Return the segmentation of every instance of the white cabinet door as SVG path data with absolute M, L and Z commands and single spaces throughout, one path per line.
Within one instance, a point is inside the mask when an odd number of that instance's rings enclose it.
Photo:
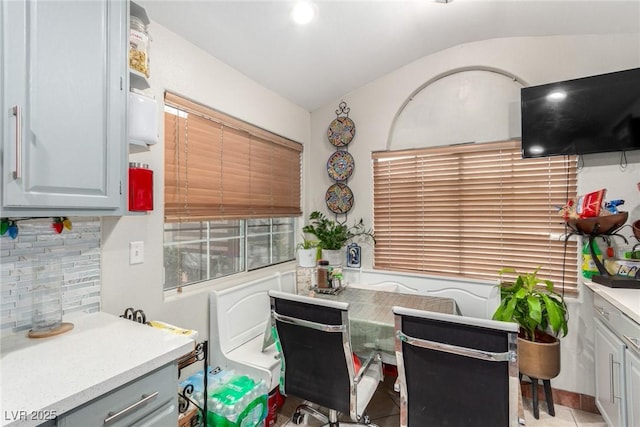
M 594 341 L 595 351 L 595 367 L 596 405 L 609 427 L 621 427 L 626 426 L 625 389 L 624 379 L 622 375 L 624 367 L 624 353 L 626 348 L 622 341 L 611 332 L 607 328 L 600 320 L 595 319 L 595 337 Z
M 2 196 L 3 216 L 22 214 L 47 216 L 59 209 L 68 214 L 78 211 L 82 213 L 120 214 L 124 198 L 122 194 L 125 181 L 127 147 L 126 134 L 126 80 L 128 74 L 126 60 L 126 27 L 127 4 L 123 0 L 65 1 L 41 1 L 16 0 L 2 3 L 2 34 L 4 38 L 3 71 L 3 148 Z
M 626 358 L 626 372 L 627 394 L 627 420 L 629 426 L 640 426 L 640 357 L 628 349 L 625 356 Z

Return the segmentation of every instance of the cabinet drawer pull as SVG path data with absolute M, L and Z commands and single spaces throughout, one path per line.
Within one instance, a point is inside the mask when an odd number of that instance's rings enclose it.
M 17 105 L 12 108 L 12 113 L 15 117 L 16 130 L 15 133 L 15 169 L 13 173 L 14 179 L 21 179 L 21 171 L 22 143 L 22 110 L 20 106 Z
M 604 318 L 608 320 L 609 318 L 609 312 L 606 311 L 603 307 L 599 306 L 594 306 L 594 307 L 599 314 Z
M 107 415 L 109 416 L 104 420 L 104 425 L 107 425 L 128 414 L 129 413 L 134 411 L 148 403 L 157 397 L 159 393 L 158 391 L 148 395 L 144 393 L 139 401 L 115 413 L 110 411 Z
M 623 335 L 623 337 L 628 343 L 632 345 L 635 350 L 640 351 L 640 340 L 639 338 L 635 338 L 625 335 Z

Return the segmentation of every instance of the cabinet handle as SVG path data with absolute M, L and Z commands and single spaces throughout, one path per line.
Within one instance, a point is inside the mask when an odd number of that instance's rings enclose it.
M 620 365 L 620 363 L 614 361 L 614 354 L 610 353 L 609 354 L 609 368 L 610 390 L 610 402 L 615 405 L 615 400 L 616 398 L 621 399 L 621 397 L 617 396 L 615 396 L 615 392 L 614 387 L 615 386 L 614 379 L 614 365 Z
M 149 395 L 143 394 L 139 401 L 115 413 L 111 412 L 107 413 L 108 417 L 104 419 L 104 425 L 107 425 L 126 415 L 130 412 L 134 411 L 143 406 L 157 397 L 160 392 L 157 391 Z
M 606 311 L 605 311 L 603 307 L 599 306 L 594 306 L 594 307 L 599 314 L 606 319 L 609 320 L 609 313 Z
M 623 334 L 623 338 L 631 344 L 636 350 L 640 351 L 640 339 L 631 337 Z
M 613 354 L 609 353 L 609 369 L 610 389 L 610 402 L 615 405 L 614 388 L 614 378 L 613 365 L 614 363 L 613 358 Z
M 22 108 L 17 105 L 12 108 L 12 113 L 15 117 L 16 130 L 15 135 L 15 169 L 13 173 L 14 179 L 20 179 L 22 174 L 21 175 L 22 141 Z

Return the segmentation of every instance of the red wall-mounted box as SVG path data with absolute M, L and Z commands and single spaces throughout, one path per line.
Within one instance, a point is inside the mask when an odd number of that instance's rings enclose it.
M 153 171 L 148 168 L 148 165 L 144 165 L 137 163 L 129 163 L 129 211 L 149 211 L 153 210 Z

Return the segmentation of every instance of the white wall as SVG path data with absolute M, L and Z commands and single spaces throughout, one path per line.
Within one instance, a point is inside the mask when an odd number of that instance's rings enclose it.
M 201 340 L 208 337 L 208 284 L 197 285 L 180 294 L 164 295 L 162 282 L 163 260 L 163 144 L 159 143 L 148 152 L 130 156 L 131 161 L 149 163 L 154 172 L 154 211 L 148 214 L 118 218 L 103 218 L 102 279 L 102 310 L 119 315 L 128 307 L 145 310 L 148 319 L 161 320 L 183 327 L 198 330 Z M 259 85 L 156 23 L 151 23 L 150 30 L 153 40 L 150 51 L 151 65 L 151 92 L 162 105 L 164 91 L 169 90 L 306 145 L 309 141 L 310 113 Z M 144 264 L 129 265 L 129 241 L 144 241 Z M 240 280 L 249 280 L 268 271 L 256 274 L 249 274 L 244 277 L 217 281 L 215 287 L 228 286 Z M 279 268 L 293 269 L 293 264 Z
M 363 217 L 368 225 L 372 224 L 372 180 L 371 151 L 398 148 L 390 145 L 390 136 L 395 117 L 412 94 L 426 83 L 439 76 L 458 70 L 494 68 L 515 76 L 531 85 L 540 84 L 640 66 L 640 36 L 630 35 L 516 38 L 491 40 L 460 45 L 420 59 L 397 70 L 380 79 L 350 93 L 332 103 L 312 112 L 310 150 L 306 154 L 318 160 L 305 169 L 305 180 L 314 183 L 306 189 L 305 213 L 314 210 L 327 211 L 324 201 L 324 193 L 332 182 L 328 177 L 324 160 L 329 157 L 335 148 L 326 140 L 326 129 L 335 116 L 335 110 L 343 99 L 351 109 L 349 116 L 356 125 L 356 136 L 348 147 L 355 160 L 355 170 L 349 184 L 354 193 L 355 205 L 349 213 L 349 221 Z M 570 324 L 569 336 L 562 340 L 562 373 L 551 383 L 556 388 L 594 395 L 592 324 L 589 296 L 585 290 L 578 298 L 569 298 Z M 626 200 L 625 209 L 631 212 L 640 205 L 640 196 L 635 186 L 640 179 L 638 172 L 640 157 L 639 153 L 630 153 L 627 158 L 629 164 L 624 171 L 619 166 L 619 154 L 607 154 L 584 156 L 585 167 L 579 172 L 579 191 L 584 192 L 606 187 L 610 198 L 622 198 Z M 506 114 L 502 114 L 503 121 L 485 125 L 494 129 L 481 129 L 478 134 L 490 134 L 498 140 L 515 136 Z M 441 114 L 442 120 L 453 130 L 466 124 L 451 108 L 449 115 Z M 362 267 L 372 267 L 372 248 L 363 244 Z M 459 79 L 448 79 L 440 82 L 456 85 Z M 448 91 L 454 94 L 459 87 L 448 87 Z M 441 128 L 439 134 L 445 133 Z
M 461 45 L 418 60 L 345 96 L 357 129 L 356 137 L 348 149 L 355 157 L 356 169 L 349 183 L 355 194 L 355 203 L 349 220 L 363 217 L 368 224 L 372 223 L 371 151 L 386 149 L 395 116 L 412 93 L 435 76 L 468 67 L 487 67 L 500 69 L 518 76 L 529 84 L 537 84 L 603 72 L 640 66 L 640 42 L 637 36 L 600 36 L 500 39 Z M 316 210 L 326 211 L 323 194 L 331 183 L 326 173 L 326 160 L 334 149 L 326 140 L 326 130 L 341 99 L 322 107 L 311 114 L 276 95 L 181 39 L 156 23 L 149 28 L 153 38 L 151 53 L 152 92 L 160 101 L 166 88 L 304 144 L 303 208 L 306 213 Z M 132 155 L 131 161 L 149 163 L 154 172 L 154 210 L 151 214 L 103 220 L 102 310 L 119 315 L 126 307 L 143 308 L 150 319 L 157 319 L 198 330 L 203 338 L 208 337 L 207 285 L 197 286 L 180 294 L 163 295 L 162 285 L 163 191 L 163 146 L 159 144 L 146 153 Z M 584 291 L 579 298 L 570 300 L 570 335 L 563 340 L 563 371 L 553 382 L 554 387 L 594 395 L 590 310 L 583 309 L 589 297 Z M 585 167 L 580 173 L 580 191 L 605 183 L 611 197 L 624 193 L 629 212 L 640 203 L 635 187 L 640 159 L 635 155 L 629 157 L 629 166 L 622 172 L 614 156 L 595 155 L 585 158 Z M 128 264 L 129 241 L 144 241 L 145 263 L 138 265 Z M 363 267 L 371 267 L 371 249 L 363 245 Z M 215 285 L 220 288 L 267 272 L 224 281 Z M 451 117 L 451 126 L 464 126 L 455 117 Z

